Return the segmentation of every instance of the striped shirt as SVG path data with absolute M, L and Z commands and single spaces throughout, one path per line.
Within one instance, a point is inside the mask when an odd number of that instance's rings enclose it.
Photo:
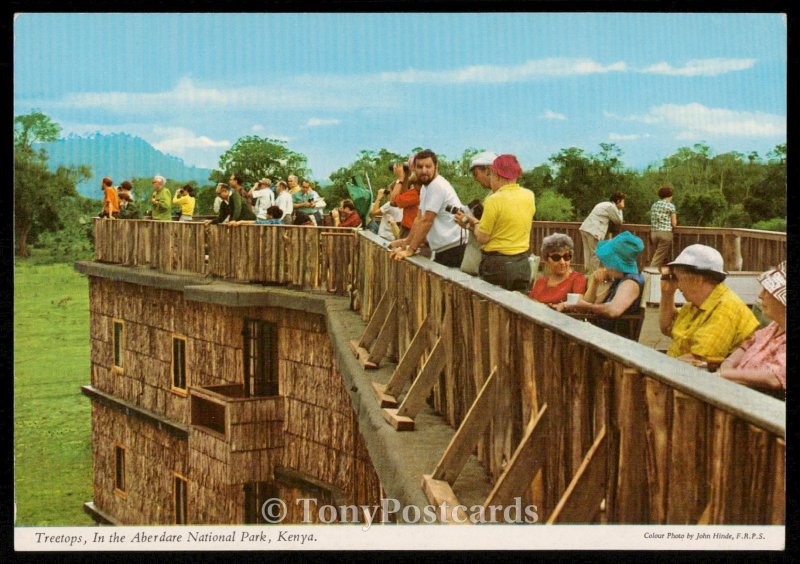
M 676 213 L 675 205 L 665 199 L 662 199 L 655 202 L 652 206 L 650 211 L 651 219 L 651 231 L 672 231 L 672 224 L 671 220 L 672 214 Z

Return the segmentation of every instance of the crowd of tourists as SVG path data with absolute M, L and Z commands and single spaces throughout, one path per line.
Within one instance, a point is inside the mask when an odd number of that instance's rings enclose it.
M 245 223 L 301 225 L 322 225 L 322 212 L 327 204 L 315 190 L 312 182 L 308 180 L 299 181 L 297 175 L 289 175 L 286 181 L 280 180 L 273 185 L 270 178 L 262 178 L 248 190 L 243 185 L 241 175 L 233 173 L 227 183 L 220 182 L 215 186 L 214 219 L 204 219 L 205 223 L 236 225 Z M 166 178 L 157 174 L 152 180 L 152 191 L 149 202 L 150 208 L 142 212 L 131 193 L 132 185 L 127 179 L 115 187 L 111 178 L 105 176 L 100 184 L 103 194 L 103 206 L 99 217 L 113 219 L 140 219 L 144 218 L 161 221 L 195 221 L 196 195 L 193 186 L 188 184 L 177 190 L 174 197 L 166 186 Z M 351 200 L 344 200 L 340 207 L 331 211 L 332 225 L 346 227 L 358 227 L 362 225 L 362 220 Z
M 643 241 L 628 230 L 608 239 L 610 225 L 622 226 L 626 194 L 619 192 L 595 206 L 580 227 L 585 260 L 584 274 L 571 268 L 574 243 L 568 235 L 559 232 L 544 238 L 541 250 L 545 272 L 534 280 L 529 257 L 530 236 L 535 209 L 535 194 L 516 183 L 523 172 L 515 155 L 485 152 L 474 156 L 470 168 L 473 178 L 489 191 L 478 214 L 474 205 L 463 206 L 451 184 L 438 173 L 437 156 L 428 149 L 413 156 L 409 163 L 420 186 L 419 214 L 408 233 L 398 234 L 389 245 L 393 259 L 402 260 L 419 253 L 426 247 L 436 263 L 470 272 L 469 261 L 477 262 L 478 277 L 511 291 L 518 291 L 561 312 L 592 314 L 598 326 L 612 329 L 615 318 L 640 313 L 645 278 L 638 265 L 645 246 Z M 719 374 L 731 380 L 769 389 L 785 389 L 785 319 L 786 273 L 785 262 L 758 277 L 763 289 L 760 296 L 763 314 L 772 322 L 763 329 L 753 312 L 724 282 L 727 275 L 721 253 L 712 247 L 698 244 L 687 246 L 673 261 L 668 262 L 677 215 L 670 186 L 660 187 L 658 197 L 651 210 L 651 241 L 654 249 L 649 266 L 661 268 L 659 322 L 662 333 L 672 338 L 667 355 L 713 370 L 719 366 Z M 675 294 L 679 289 L 685 300 L 683 307 L 675 308 Z M 392 215 L 386 220 L 391 228 L 399 216 Z
M 541 249 L 542 273 L 533 272 L 530 248 L 531 231 L 536 208 L 534 193 L 518 184 L 523 171 L 515 155 L 484 152 L 474 155 L 469 169 L 476 182 L 490 193 L 482 200 L 463 205 L 451 183 L 439 173 L 438 156 L 428 148 L 412 155 L 407 161 L 390 164 L 395 180 L 377 193 L 369 215 L 380 218 L 380 224 L 367 226 L 350 199 L 329 214 L 335 227 L 374 227 L 396 261 L 420 254 L 441 265 L 462 270 L 509 291 L 517 291 L 562 313 L 591 315 L 595 324 L 614 332 L 614 320 L 639 314 L 646 280 L 638 265 L 645 246 L 640 237 L 622 229 L 626 194 L 615 191 L 607 201 L 598 203 L 579 226 L 584 259 L 583 272 L 573 268 L 574 241 L 567 234 L 555 233 L 543 238 Z M 672 339 L 667 355 L 714 370 L 727 379 L 769 389 L 785 389 L 785 351 L 786 273 L 785 262 L 759 276 L 761 309 L 770 323 L 764 328 L 749 307 L 724 282 L 727 276 L 722 256 L 715 248 L 699 244 L 688 246 L 671 262 L 672 231 L 678 224 L 672 189 L 663 185 L 651 210 L 651 267 L 660 268 L 659 330 Z M 233 173 L 227 183 L 216 184 L 215 217 L 205 223 L 321 225 L 325 203 L 309 181 L 291 175 L 273 186 L 270 178 L 262 178 L 249 190 L 244 188 L 240 175 Z M 162 176 L 154 176 L 149 215 L 154 220 L 192 221 L 195 204 L 193 188 L 187 184 L 172 197 Z M 138 217 L 127 180 L 115 188 L 110 177 L 102 180 L 104 197 L 102 217 L 114 218 Z M 675 294 L 679 289 L 686 303 L 676 309 Z

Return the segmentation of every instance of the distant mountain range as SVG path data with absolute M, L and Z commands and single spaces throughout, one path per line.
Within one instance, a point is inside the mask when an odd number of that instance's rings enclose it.
M 148 177 L 159 174 L 166 178 L 184 182 L 195 181 L 200 185 L 207 184 L 211 169 L 188 166 L 179 158 L 161 152 L 141 138 L 124 133 L 102 134 L 98 132 L 87 136 L 70 135 L 57 141 L 36 145 L 47 150 L 49 167 L 54 171 L 58 166 L 89 165 L 93 174 L 92 178 L 78 185 L 78 192 L 82 195 L 97 199 L 101 198 L 99 186 L 101 177 L 110 176 L 117 186 L 123 180 L 138 177 Z

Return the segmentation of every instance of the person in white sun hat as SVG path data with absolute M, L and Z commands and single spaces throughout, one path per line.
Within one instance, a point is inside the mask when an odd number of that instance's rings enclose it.
M 490 180 L 492 165 L 498 155 L 493 152 L 485 151 L 475 155 L 472 159 L 470 165 L 470 171 L 474 180 L 479 183 L 482 187 L 491 190 L 491 185 Z
M 713 358 L 724 359 L 759 327 L 759 322 L 748 307 L 724 282 L 727 276 L 721 254 L 713 248 L 705 245 L 694 244 L 685 248 L 674 261 L 670 262 L 661 279 L 661 299 L 659 309 L 660 332 L 673 338 L 667 354 L 689 362 Z M 674 306 L 674 296 L 679 288 L 687 302 L 678 310 Z

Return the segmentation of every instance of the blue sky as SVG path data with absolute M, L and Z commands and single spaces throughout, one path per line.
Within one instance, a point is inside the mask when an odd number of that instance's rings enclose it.
M 715 153 L 758 151 L 762 157 L 777 144 L 786 142 L 787 21 L 781 14 L 573 14 L 22 14 L 17 16 L 14 28 L 14 85 L 15 115 L 39 108 L 63 126 L 63 133 L 124 132 L 142 137 L 157 148 L 197 166 L 215 167 L 221 154 L 243 135 L 260 135 L 286 140 L 290 149 L 306 154 L 316 180 L 355 160 L 360 150 L 385 148 L 403 154 L 422 145 L 454 159 L 470 146 L 517 155 L 526 170 L 542 163 L 564 147 L 576 146 L 595 153 L 601 143 L 617 143 L 628 166 L 638 168 L 657 162 L 682 147 L 705 141 Z

